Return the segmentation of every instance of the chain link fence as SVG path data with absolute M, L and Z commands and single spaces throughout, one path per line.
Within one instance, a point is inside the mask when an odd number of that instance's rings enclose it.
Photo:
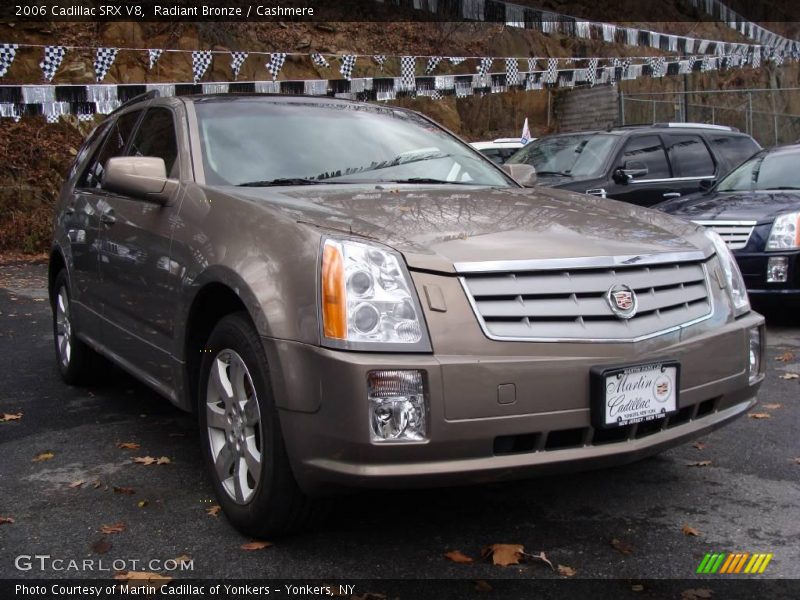
M 619 120 L 622 125 L 668 122 L 689 122 L 715 124 L 734 127 L 751 135 L 764 147 L 800 142 L 800 87 L 777 89 L 715 90 L 711 91 L 647 93 L 626 93 L 619 91 Z

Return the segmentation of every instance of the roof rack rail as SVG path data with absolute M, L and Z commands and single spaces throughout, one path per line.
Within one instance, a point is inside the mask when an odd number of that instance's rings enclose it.
M 629 124 L 617 126 L 609 126 L 606 130 L 618 129 L 641 128 L 645 127 L 666 128 L 690 128 L 709 129 L 733 132 L 741 132 L 738 128 L 730 126 L 693 122 L 661 122 L 659 123 L 645 123 Z
M 153 89 L 133 97 L 122 104 L 109 114 L 112 114 L 126 107 L 139 102 L 159 97 L 160 95 L 157 89 Z

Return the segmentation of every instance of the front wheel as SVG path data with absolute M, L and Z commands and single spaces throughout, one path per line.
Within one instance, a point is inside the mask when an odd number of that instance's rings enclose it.
M 270 536 L 293 532 L 308 527 L 316 508 L 297 486 L 288 461 L 270 384 L 266 358 L 261 342 L 246 313 L 238 313 L 223 318 L 214 329 L 203 351 L 198 402 L 201 440 L 206 466 L 220 504 L 231 523 L 244 534 L 257 537 Z
M 78 385 L 91 383 L 97 370 L 93 368 L 98 355 L 89 347 L 77 337 L 72 316 L 72 309 L 67 274 L 66 270 L 61 270 L 56 277 L 53 286 L 51 299 L 53 319 L 53 329 L 56 358 L 60 373 L 65 382 L 71 385 Z

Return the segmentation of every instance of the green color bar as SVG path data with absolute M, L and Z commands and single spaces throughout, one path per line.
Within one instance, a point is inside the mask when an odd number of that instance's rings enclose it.
M 711 568 L 710 573 L 716 573 L 721 566 L 726 556 L 726 553 L 720 553 L 718 558 Z
M 711 557 L 711 553 L 706 553 L 702 561 L 698 567 L 696 571 L 696 573 L 701 573 L 705 572 L 704 570 Z

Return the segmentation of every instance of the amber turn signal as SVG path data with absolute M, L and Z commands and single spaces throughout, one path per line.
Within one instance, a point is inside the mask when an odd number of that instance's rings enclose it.
M 344 260 L 341 248 L 338 244 L 332 241 L 327 241 L 323 251 L 321 275 L 322 279 L 322 306 L 323 330 L 325 337 L 346 340 L 347 326 Z

